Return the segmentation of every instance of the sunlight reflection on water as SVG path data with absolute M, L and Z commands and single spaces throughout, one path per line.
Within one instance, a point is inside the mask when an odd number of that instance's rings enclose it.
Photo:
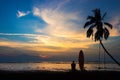
M 40 70 L 55 71 L 69 71 L 71 69 L 71 65 L 68 61 L 68 63 L 53 63 L 44 62 L 40 63 L 0 63 L 0 70 L 15 70 L 13 71 L 20 70 Z M 114 64 L 106 64 L 105 67 L 107 68 L 104 69 L 104 65 L 102 63 L 100 66 L 101 70 L 112 70 L 117 71 L 119 70 L 120 72 L 120 67 L 118 65 Z M 86 64 L 85 65 L 85 69 L 88 70 L 98 70 L 99 65 L 94 63 L 88 63 Z M 77 63 L 76 68 L 78 70 L 79 70 L 79 66 Z

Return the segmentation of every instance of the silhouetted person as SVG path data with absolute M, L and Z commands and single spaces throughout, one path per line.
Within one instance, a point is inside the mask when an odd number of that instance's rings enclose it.
M 76 71 L 76 65 L 74 61 L 73 61 L 71 65 L 71 69 L 72 71 Z

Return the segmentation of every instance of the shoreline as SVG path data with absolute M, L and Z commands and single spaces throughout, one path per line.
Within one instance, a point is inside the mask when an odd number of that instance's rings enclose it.
M 92 71 L 74 71 L 76 72 L 69 71 L 65 72 L 59 71 L 42 71 L 38 70 L 24 71 L 14 71 L 0 70 L 0 80 L 119 80 L 120 78 L 120 71 L 100 71 L 96 70 Z

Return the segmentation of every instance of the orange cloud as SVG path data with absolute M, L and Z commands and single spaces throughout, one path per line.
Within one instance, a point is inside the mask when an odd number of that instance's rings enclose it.
M 114 29 L 110 30 L 110 35 L 113 36 L 120 36 L 120 16 L 117 16 L 113 18 L 112 19 L 110 22 L 113 26 L 113 28 Z
M 50 57 L 51 56 L 43 55 L 39 55 L 41 58 L 46 59 Z

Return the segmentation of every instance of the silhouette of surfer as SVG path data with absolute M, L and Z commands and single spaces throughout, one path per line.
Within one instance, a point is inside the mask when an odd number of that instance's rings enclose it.
M 73 61 L 71 65 L 71 69 L 72 71 L 76 71 L 76 65 L 74 61 Z

